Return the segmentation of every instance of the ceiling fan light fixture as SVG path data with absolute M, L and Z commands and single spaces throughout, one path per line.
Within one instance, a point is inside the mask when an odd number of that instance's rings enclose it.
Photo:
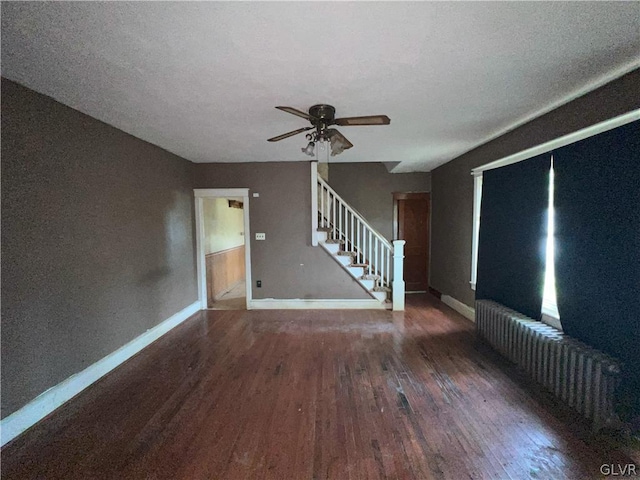
M 331 156 L 335 156 L 340 154 L 347 148 L 348 148 L 347 144 L 343 142 L 342 141 L 338 136 L 335 135 L 330 138 L 331 154 Z
M 376 115 L 352 117 L 335 118 L 335 109 L 332 105 L 320 104 L 311 106 L 308 114 L 292 107 L 279 106 L 275 108 L 309 120 L 312 126 L 302 128 L 268 139 L 269 142 L 276 142 L 309 130 L 316 130 L 307 134 L 308 145 L 300 150 L 305 154 L 314 157 L 314 148 L 318 141 L 318 157 L 322 156 L 327 159 L 326 155 L 330 152 L 332 157 L 338 155 L 344 151 L 353 147 L 352 143 L 337 130 L 329 127 L 333 125 L 344 126 L 365 125 L 390 125 L 390 118 L 385 115 Z
M 301 149 L 302 152 L 309 156 L 314 156 L 314 151 L 315 143 L 312 141 L 310 141 L 306 147 Z
M 335 156 L 340 154 L 353 146 L 340 132 L 335 129 L 329 128 L 331 129 L 327 129 L 326 133 L 329 139 L 331 151 L 331 156 Z

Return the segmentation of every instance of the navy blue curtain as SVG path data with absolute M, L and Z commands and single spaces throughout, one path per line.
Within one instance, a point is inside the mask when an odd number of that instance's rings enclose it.
M 592 137 L 560 149 L 554 152 L 556 231 L 556 279 L 558 307 L 564 331 L 569 335 L 624 361 L 622 389 L 626 406 L 640 413 L 640 121 L 632 123 Z
M 483 179 L 478 254 L 476 298 L 493 300 L 533 318 L 540 318 L 544 282 L 545 260 L 545 241 L 548 206 L 550 157 L 548 153 L 518 163 L 484 172 Z

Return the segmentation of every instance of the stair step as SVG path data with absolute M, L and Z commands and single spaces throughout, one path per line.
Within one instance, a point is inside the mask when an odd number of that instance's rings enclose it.
M 391 289 L 387 287 L 379 287 L 381 286 L 373 288 L 375 289 L 372 290 L 376 292 L 381 292 L 390 293 L 391 291 Z
M 379 280 L 380 278 L 380 276 L 379 275 L 369 274 L 368 275 L 364 275 L 361 277 L 360 278 L 364 280 Z
M 375 280 L 367 279 L 363 279 L 361 278 L 357 280 L 368 290 L 371 291 L 374 289 L 375 285 Z
M 351 257 L 347 256 L 338 255 L 334 255 L 334 258 L 346 268 L 348 268 L 350 265 L 351 261 Z
M 328 238 L 328 232 L 315 231 L 315 237 L 318 243 L 325 243 Z
M 387 293 L 382 291 L 376 291 L 375 289 L 369 292 L 377 299 L 381 302 L 385 302 L 387 299 Z
M 390 289 L 385 287 L 375 287 L 381 276 L 373 274 L 368 274 L 370 267 L 368 263 L 354 263 L 359 255 L 355 252 L 343 250 L 346 244 L 345 240 L 329 238 L 333 229 L 326 227 L 320 227 L 315 234 L 319 245 L 321 246 L 339 262 L 361 285 L 373 297 L 383 304 L 385 308 L 390 309 L 391 307 L 389 296 Z
M 360 266 L 346 265 L 348 266 L 346 266 L 350 273 L 357 278 L 361 278 L 363 276 L 364 272 L 364 268 Z
M 326 242 L 322 242 L 321 244 L 323 248 L 324 248 L 330 253 L 335 256 L 341 249 L 341 245 L 333 243 Z

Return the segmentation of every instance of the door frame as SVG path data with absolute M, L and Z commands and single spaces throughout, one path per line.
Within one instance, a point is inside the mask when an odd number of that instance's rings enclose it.
M 251 263 L 250 239 L 249 192 L 249 188 L 233 188 L 231 189 L 194 189 L 195 214 L 196 232 L 196 248 L 197 262 L 196 267 L 197 273 L 198 295 L 198 301 L 202 310 L 207 310 L 207 304 L 206 263 L 204 250 L 205 238 L 203 199 L 211 198 L 242 197 L 243 201 L 244 230 L 245 248 L 245 272 L 246 294 L 246 308 L 249 309 L 252 300 Z
M 430 192 L 392 192 L 393 200 L 393 229 L 392 236 L 393 240 L 398 240 L 399 223 L 398 200 L 427 198 L 428 202 L 428 256 L 426 268 L 427 268 L 427 292 L 430 287 L 430 279 L 431 269 L 430 267 L 431 259 L 431 197 Z

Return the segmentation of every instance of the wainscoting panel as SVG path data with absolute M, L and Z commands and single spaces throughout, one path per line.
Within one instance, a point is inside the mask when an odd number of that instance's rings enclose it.
M 211 307 L 215 299 L 227 292 L 245 278 L 245 246 L 242 245 L 237 247 L 206 255 L 207 300 L 208 307 Z

